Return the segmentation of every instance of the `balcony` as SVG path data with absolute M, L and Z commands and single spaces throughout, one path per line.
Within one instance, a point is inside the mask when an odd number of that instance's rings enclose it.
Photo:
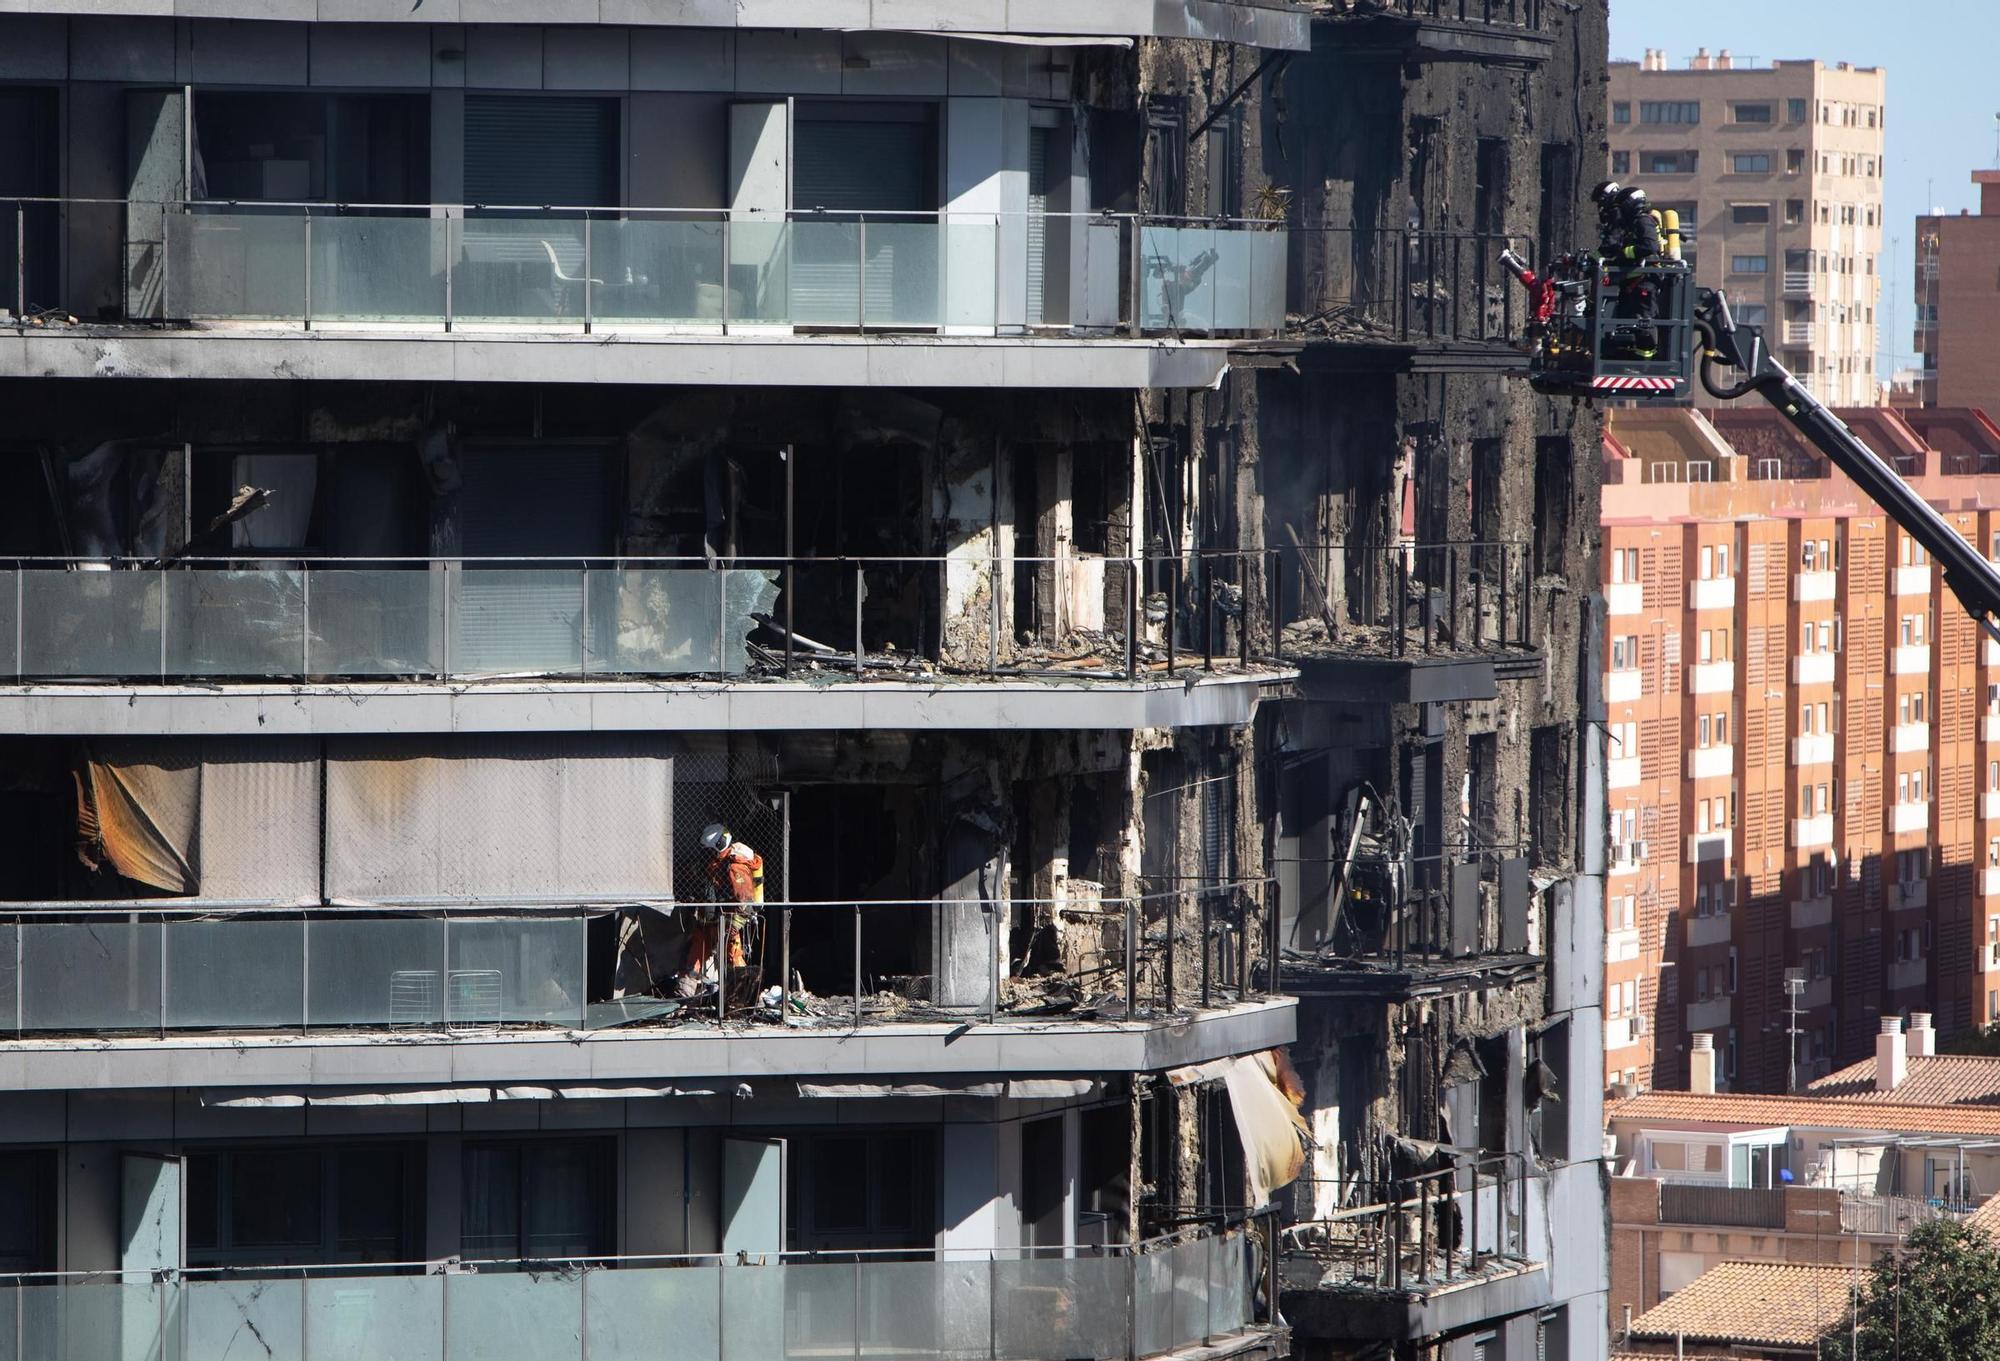
M 1605 701 L 1610 704 L 1632 703 L 1640 699 L 1643 691 L 1643 673 L 1634 667 L 1627 669 L 1606 671 L 1604 678 Z
M 473 714 L 532 705 L 537 727 L 675 726 L 679 728 L 1062 725 L 1066 709 L 1087 726 L 1121 726 L 1110 713 L 1123 705 L 1136 726 L 1174 725 L 1173 712 L 1237 710 L 1246 722 L 1252 693 L 1225 699 L 1237 680 L 1291 674 L 1268 653 L 1283 641 L 1263 609 L 1249 628 L 1225 615 L 1251 581 L 1252 556 L 1202 554 L 1150 563 L 1085 556 L 999 559 L 980 557 L 745 559 L 714 569 L 685 558 L 542 562 L 320 559 L 164 569 L 64 570 L 103 563 L 0 567 L 0 723 L 17 731 L 194 730 L 307 731 L 488 725 Z M 1059 617 L 1061 639 L 1016 633 L 1002 601 L 1031 583 Z M 1139 611 L 1134 574 L 1168 584 L 1136 629 L 1108 601 Z M 1191 592 L 1167 605 L 1178 581 L 1209 586 L 1205 612 Z M 931 620 L 955 601 L 960 605 L 941 639 Z M 1259 578 L 1270 580 L 1269 558 L 1253 555 Z M 838 639 L 805 637 L 805 621 Z M 940 591 L 916 607 L 926 579 Z M 662 683 L 679 699 L 668 718 Z M 1038 692 L 1031 709 L 1002 714 Z
M 1789 906 L 1789 919 L 1793 930 L 1807 930 L 1828 926 L 1832 919 L 1832 896 L 1821 896 L 1812 898 L 1792 901 Z
M 1892 649 L 1891 668 L 1892 674 L 1901 675 L 1929 673 L 1930 667 L 1930 649 L 1928 644 L 1899 645 Z
M 1812 734 L 1792 738 L 1791 743 L 1791 764 L 1803 766 L 1809 765 L 1830 764 L 1835 758 L 1835 743 L 1832 734 Z
M 1991 638 L 1981 637 L 1981 657 L 1984 664 L 1990 666 L 2000 666 L 2000 642 Z
M 2000 791 L 1994 791 L 1990 790 L 1981 794 L 1980 798 L 1981 802 L 1980 815 L 1987 820 L 2000 820 Z
M 1804 991 L 1801 995 L 1801 1008 L 1807 1010 L 1819 1010 L 1832 1005 L 1832 976 L 1823 976 L 1808 980 Z
M 1919 878 L 1895 882 L 1888 885 L 1887 900 L 1890 911 L 1919 909 L 1928 905 L 1928 880 Z
M 1649 848 L 1645 841 L 1612 841 L 1609 846 L 1608 859 L 1608 872 L 1614 874 L 1633 872 L 1646 861 Z
M 1893 753 L 1926 752 L 1930 745 L 1930 729 L 1928 723 L 1898 723 L 1892 727 L 1890 745 Z
M 1734 754 L 1732 745 L 1714 745 L 1707 747 L 1698 747 L 1688 752 L 1687 761 L 1687 773 L 1689 779 L 1727 778 L 1734 773 Z
M 1494 234 L 1374 229 L 1295 227 L 1290 230 L 1291 249 L 1301 264 L 1305 290 L 1294 309 L 1305 318 L 1293 331 L 1308 344 L 1300 366 L 1349 368 L 1354 348 L 1418 353 L 1409 360 L 1420 368 L 1437 350 L 1452 352 L 1458 363 L 1482 360 L 1501 372 L 1524 372 L 1522 356 L 1505 354 L 1526 318 L 1521 309 L 1526 296 L 1499 257 L 1509 249 L 1532 256 L 1533 243 Z
M 1809 272 L 1797 271 L 1786 271 L 1783 275 L 1782 284 L 1785 293 L 1791 295 L 1805 295 L 1813 292 L 1812 276 Z
M 1688 917 L 1684 919 L 1686 943 L 1690 949 L 1729 943 L 1733 936 L 1732 917 L 1727 913 L 1719 915 Z
M 1641 951 L 1639 930 L 1635 927 L 1606 932 L 1606 963 L 1628 962 L 1638 959 Z
M 240 1353 L 244 1338 L 256 1339 L 258 1355 L 302 1361 L 451 1361 L 631 1361 L 670 1353 L 696 1361 L 752 1356 L 946 1356 L 977 1361 L 1059 1357 L 1104 1360 L 1164 1356 L 1227 1341 L 1253 1353 L 1271 1325 L 1259 1321 L 1249 1232 L 1235 1226 L 1116 1247 L 1083 1247 L 1069 1257 L 1013 1247 L 931 1260 L 859 1255 L 843 1261 L 802 1253 L 577 1261 L 430 1263 L 408 1274 L 365 1274 L 363 1267 L 328 1265 L 274 1271 L 215 1269 L 13 1278 L 4 1292 L 10 1357 L 217 1358 Z
M 1634 1018 L 1626 1017 L 1606 1018 L 1603 1024 L 1603 1047 L 1607 1054 L 1629 1047 L 1637 1042 L 1634 1027 Z
M 1698 662 L 1688 668 L 1688 693 L 1695 695 L 1726 693 L 1733 689 L 1733 662 L 1726 661 Z
M 1336 1186 L 1303 1185 L 1316 1201 L 1314 1216 L 1291 1224 L 1283 1234 L 1281 1309 L 1295 1336 L 1327 1341 L 1419 1338 L 1534 1307 L 1550 1298 L 1537 1225 L 1546 1221 L 1547 1176 L 1519 1154 L 1475 1155 L 1444 1148 L 1439 1157 L 1451 1165 L 1388 1182 L 1352 1181 Z
M 1901 565 L 1894 569 L 1894 593 L 1898 595 L 1928 595 L 1931 589 L 1932 571 L 1930 565 Z
M 1832 652 L 1815 652 L 1793 656 L 1792 662 L 1792 680 L 1795 685 L 1820 684 L 1831 684 L 1835 677 L 1835 658 Z
M 1891 804 L 1891 832 L 1897 834 L 1923 832 L 1928 830 L 1930 823 L 1930 805 L 1926 803 L 1898 803 Z
M 1643 612 L 1644 589 L 1640 582 L 1621 582 L 1608 584 L 1605 590 L 1608 614 L 1614 617 L 1636 615 Z
M 1689 609 L 1694 610 L 1734 610 L 1736 579 L 1730 576 L 1692 580 L 1689 585 Z
M 1793 576 L 1793 601 L 1800 603 L 1809 603 L 1834 600 L 1836 592 L 1837 574 L 1830 570 L 1801 570 Z
M 1606 761 L 1607 788 L 1615 790 L 1636 787 L 1642 780 L 1642 757 L 1612 757 Z
M 1927 960 L 1919 959 L 1893 961 L 1886 966 L 1886 987 L 1892 991 L 1924 988 L 1927 983 Z
M 158 1086 L 161 1041 L 172 1036 L 175 1071 L 197 1086 L 323 1082 L 327 1064 L 397 1083 L 431 1082 L 479 1097 L 480 1084 L 636 1082 L 649 1073 L 718 1078 L 737 1072 L 956 1071 L 965 1065 L 951 1047 L 971 1026 L 985 1039 L 979 1061 L 996 1072 L 1041 1073 L 1056 1063 L 1102 1068 L 1174 1066 L 1290 1040 L 1291 1004 L 1262 989 L 1274 961 L 1249 957 L 1244 929 L 1267 915 L 1255 893 L 1225 886 L 1207 892 L 1064 900 L 1042 906 L 1065 922 L 1088 961 L 1079 974 L 1017 980 L 1006 973 L 1003 937 L 1020 903 L 860 902 L 765 902 L 755 917 L 735 919 L 750 973 L 738 975 L 725 960 L 692 974 L 673 942 L 642 931 L 619 947 L 617 967 L 627 991 L 615 996 L 588 956 L 589 922 L 620 913 L 666 924 L 664 912 L 605 904 L 547 907 L 255 908 L 151 904 L 7 904 L 0 925 L 0 1033 L 19 1089 L 63 1089 L 85 1080 L 100 1086 Z M 862 962 L 907 955 L 910 940 L 950 927 L 970 965 L 944 978 L 877 979 Z M 1206 933 L 1213 947 L 1167 950 L 1169 919 Z M 403 1056 L 386 1069 L 369 1057 L 388 1045 Z M 1088 1021 L 1075 1009 L 1080 987 L 1095 996 Z M 695 985 L 686 998 L 672 984 L 682 976 Z
M 1814 848 L 1832 845 L 1833 839 L 1833 816 L 1829 813 L 1802 818 L 1793 818 L 1791 825 L 1791 843 L 1796 848 Z
M 1531 632 L 1538 593 L 1529 544 L 1501 542 L 1306 544 L 1277 553 L 1269 612 L 1286 618 L 1281 641 L 1289 665 L 1298 667 L 1301 692 L 1311 699 L 1352 703 L 1416 703 L 1495 698 L 1500 680 L 1541 676 L 1544 661 Z M 1250 576 L 1204 582 L 1193 570 L 1169 578 L 1148 602 L 1148 613 L 1178 612 L 1183 603 L 1224 596 L 1250 604 L 1256 589 Z M 1247 555 L 1249 572 L 1258 572 L 1255 555 Z M 1218 619 L 1235 606 L 1216 606 Z
M 1724 995 L 1690 1003 L 1686 1008 L 1686 1032 L 1691 1033 L 1723 1030 L 1731 1024 L 1733 1009 L 1732 997 Z
M 2000 896 L 2000 865 L 1989 865 L 1981 868 L 1980 875 L 1980 893 L 1987 897 Z
M 1731 856 L 1732 834 L 1729 829 L 1720 829 L 1715 831 L 1694 833 L 1688 836 L 1686 856 L 1688 864 L 1696 864 L 1727 860 Z
M 128 222 L 126 306 L 118 322 L 27 330 L 0 352 L 0 376 L 65 376 L 117 335 L 116 370 L 133 376 L 236 377 L 246 364 L 320 379 L 809 385 L 1176 387 L 1221 374 L 1228 348 L 1209 339 L 1274 335 L 1285 328 L 1289 238 L 1281 223 L 1099 215 L 734 213 L 707 210 L 118 201 L 62 200 L 76 212 L 122 210 Z M 1067 276 L 1030 303 L 1029 241 L 1047 235 L 1067 242 Z
M 1782 323 L 1782 331 L 1783 343 L 1787 345 L 1809 347 L 1813 345 L 1816 332 L 1815 323 L 1788 320 Z M 1793 291 L 1788 286 L 1787 291 Z

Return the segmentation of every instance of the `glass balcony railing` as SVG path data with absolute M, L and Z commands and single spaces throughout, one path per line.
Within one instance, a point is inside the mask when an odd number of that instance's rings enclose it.
M 618 332 L 756 333 L 789 330 L 932 332 L 950 335 L 1038 334 L 1264 335 L 1284 329 L 1289 238 L 1282 221 L 1067 214 L 921 214 L 749 213 L 709 210 L 0 199 L 0 233 L 23 244 L 0 288 L 0 305 L 25 318 L 55 309 L 60 260 L 60 235 L 26 228 L 64 207 L 125 212 L 128 274 L 105 281 L 107 293 L 124 288 L 127 321 L 248 322 L 293 326 Z
M 586 1005 L 585 918 L 581 913 L 542 916 L 271 914 L 220 911 L 173 917 L 161 913 L 81 914 L 49 921 L 27 913 L 0 925 L 0 1024 L 22 1035 L 181 1030 L 315 1030 L 384 1027 L 433 1028 L 509 1024 L 583 1025 Z
M 226 1361 L 250 1345 L 257 1356 L 291 1361 L 564 1361 L 802 1361 L 824 1357 L 985 1361 L 1155 1357 L 1261 1328 L 1250 1229 L 1240 1225 L 1127 1247 L 1078 1249 L 1071 1257 L 1017 1250 L 954 1253 L 949 1260 L 900 1260 L 866 1253 L 833 1262 L 787 1252 L 750 1260 L 703 1258 L 480 1263 L 466 1267 L 411 1262 L 402 1274 L 384 1274 L 383 1266 L 0 1278 L 0 1361 Z
M 562 904 L 501 909 L 489 904 L 439 906 L 404 898 L 379 906 L 264 907 L 190 899 L 0 904 L 0 1035 L 147 1033 L 194 1030 L 316 1032 L 384 1028 L 435 1030 L 532 1025 L 590 1029 L 634 1019 L 621 1002 L 592 992 L 585 948 L 589 923 L 630 904 Z M 699 996 L 689 1015 L 721 1016 L 839 1027 L 969 1016 L 999 1022 L 1019 1010 L 1032 1015 L 1048 999 L 1036 988 L 1010 994 L 999 969 L 1014 912 L 1055 914 L 1072 934 L 1078 973 L 1061 978 L 1116 1002 L 1122 1020 L 1156 1019 L 1265 999 L 1276 967 L 1276 897 L 1264 879 L 1159 886 L 1148 880 L 1127 897 L 997 900 L 978 915 L 992 972 L 958 999 L 904 995 L 885 1008 L 880 978 L 862 965 L 921 936 L 936 912 L 966 906 L 929 899 L 767 902 L 731 923 L 743 943 L 744 963 L 719 958 L 719 974 L 688 975 Z M 666 985 L 685 965 L 678 951 L 655 959 L 635 947 L 666 1004 L 651 1014 L 674 1013 L 684 1001 Z M 818 944 L 792 950 L 794 917 Z M 1169 933 L 1169 922 L 1199 923 L 1199 935 Z
M 1021 675 L 1083 679 L 1279 666 L 1285 639 L 1271 627 L 1283 556 L 1273 550 L 1217 551 L 1135 560 L 1079 552 L 1056 558 L 974 555 L 882 558 L 740 558 L 716 568 L 693 559 L 509 560 L 201 559 L 168 568 L 135 560 L 20 559 L 0 565 L 0 680 L 51 681 L 583 679 L 816 675 L 819 679 Z

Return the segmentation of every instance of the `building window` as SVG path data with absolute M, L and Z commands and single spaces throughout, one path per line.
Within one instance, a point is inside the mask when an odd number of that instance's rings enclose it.
M 1611 155 L 1611 169 L 1613 174 L 1619 176 L 1629 175 L 1631 171 L 1631 154 L 1627 151 L 1613 151 Z
M 1767 225 L 1771 219 L 1770 204 L 1732 204 L 1731 209 L 1732 222 L 1736 225 Z
M 1731 272 L 1738 274 L 1765 274 L 1769 272 L 1769 256 L 1763 255 L 1736 254 L 1731 256 Z
M 1806 152 L 1801 149 L 1791 149 L 1786 151 L 1786 170 L 1788 174 L 1795 174 L 1804 173 Z
M 1632 120 L 1632 107 L 1630 101 L 1615 101 L 1612 106 L 1612 119 L 1615 124 L 1630 124 Z
M 1614 549 L 1611 554 L 1611 580 L 1613 584 L 1637 583 L 1639 579 L 1639 550 L 1635 548 Z
M 1627 671 L 1637 669 L 1637 648 L 1638 640 L 1635 634 L 1613 638 L 1611 668 L 1615 671 Z
M 467 1143 L 462 1158 L 461 1244 L 467 1259 L 576 1259 L 610 1255 L 616 1251 L 614 1143 L 606 1138 L 550 1141 L 525 1139 Z
M 1644 124 L 1700 124 L 1700 105 L 1698 101 L 1641 101 L 1640 106 L 1640 121 Z
M 1688 174 L 1696 172 L 1698 161 L 1697 151 L 1689 150 L 1676 150 L 1648 151 L 1641 153 L 1641 165 L 1644 173 L 1653 175 L 1668 174 Z
M 1737 174 L 1767 174 L 1773 168 L 1770 153 L 1761 153 L 1739 152 L 1731 155 L 1731 172 Z
M 1790 199 L 1785 202 L 1784 217 L 1785 225 L 1794 226 L 1802 224 L 1805 213 L 1805 204 L 1803 200 Z
M 1767 124 L 1773 122 L 1773 106 L 1768 103 L 1739 103 L 1732 106 L 1732 122 L 1739 123 Z
M 1768 305 L 1760 303 L 1744 303 L 1734 308 L 1737 321 L 1741 324 L 1759 326 L 1768 325 L 1769 315 Z
M 1808 101 L 1801 98 L 1787 99 L 1787 121 L 1791 123 L 1802 123 L 1808 120 Z
M 254 1265 L 277 1266 L 337 1261 L 354 1263 L 408 1261 L 421 1252 L 422 1160 L 418 1145 L 377 1142 L 333 1147 L 265 1146 L 192 1153 L 187 1157 L 186 1232 L 190 1266 Z

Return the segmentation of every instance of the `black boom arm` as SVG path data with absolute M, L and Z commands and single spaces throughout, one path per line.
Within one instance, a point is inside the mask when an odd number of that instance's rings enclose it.
M 1901 477 L 1766 351 L 1760 328 L 1736 323 L 1722 294 L 1704 288 L 1694 304 L 1694 326 L 1701 343 L 1700 381 L 1709 394 L 1726 401 L 1755 392 L 1776 407 L 1786 418 L 1940 563 L 1946 584 L 1991 637 L 2000 637 L 2000 572 Z M 1740 377 L 1732 386 L 1718 382 L 1717 368 L 1734 369 Z

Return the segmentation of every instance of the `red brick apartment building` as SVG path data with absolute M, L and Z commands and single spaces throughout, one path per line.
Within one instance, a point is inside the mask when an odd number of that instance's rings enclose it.
M 1916 391 L 1925 406 L 1974 406 L 2000 412 L 2000 311 L 1994 307 L 1995 280 L 2000 277 L 2000 170 L 1973 171 L 1972 180 L 1980 189 L 1980 212 L 1952 217 L 1919 216 L 1916 229 L 1917 302 L 1914 347 L 1923 359 Z
M 1738 408 L 1703 414 L 1681 408 L 1618 412 L 1607 434 L 1602 513 L 1607 626 L 1609 865 L 1605 1051 L 1608 1086 L 1685 1087 L 1690 1036 L 1712 1033 L 1721 1089 L 1780 1092 L 1868 1054 L 1883 1014 L 1932 1010 L 1943 1037 L 2000 1017 L 2000 645 L 1981 636 L 1924 552 L 1771 410 Z M 1975 409 L 1855 409 L 1840 413 L 1971 540 L 2000 556 L 2000 428 Z M 1785 973 L 1800 970 L 1795 1040 Z

